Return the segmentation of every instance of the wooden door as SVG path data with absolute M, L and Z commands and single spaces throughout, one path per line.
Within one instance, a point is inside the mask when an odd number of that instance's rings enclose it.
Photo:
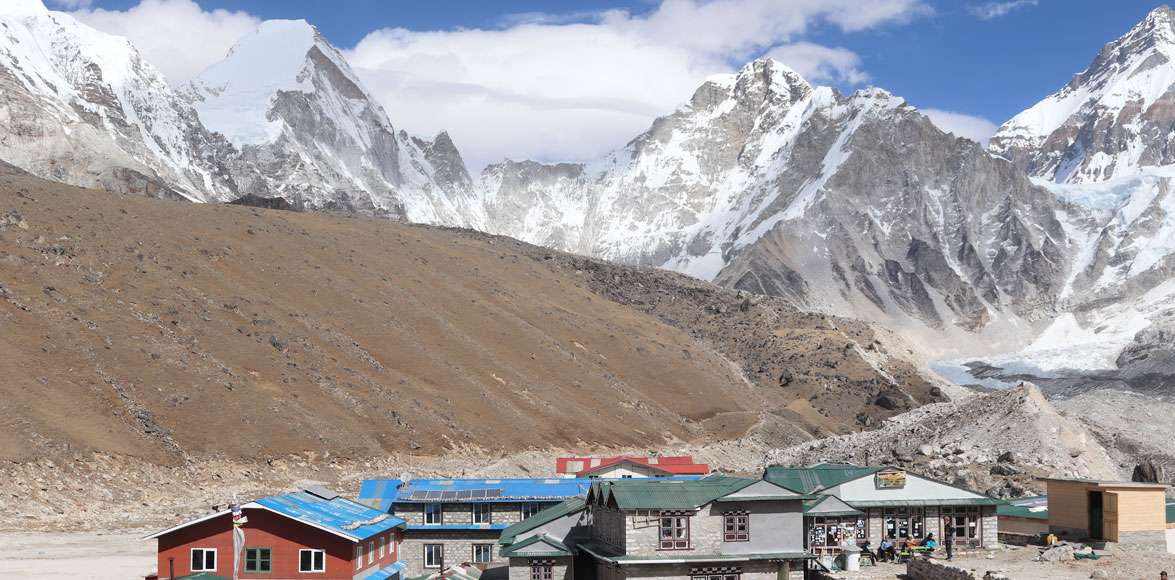
M 1088 494 L 1088 522 L 1089 539 L 1100 540 L 1104 539 L 1104 496 L 1102 492 L 1098 491 L 1090 491 Z
M 1117 492 L 1105 492 L 1103 505 L 1104 535 L 1105 540 L 1114 542 L 1118 541 L 1119 530 L 1118 501 L 1119 498 Z

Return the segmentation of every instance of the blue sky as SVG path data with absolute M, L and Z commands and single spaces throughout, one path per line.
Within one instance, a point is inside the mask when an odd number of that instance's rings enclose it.
M 350 56 L 364 80 L 385 102 L 394 121 L 420 133 L 450 128 L 460 148 L 464 136 L 480 162 L 493 158 L 494 137 L 504 137 L 501 154 L 544 158 L 592 156 L 635 135 L 653 116 L 671 111 L 706 74 L 735 70 L 741 62 L 783 46 L 819 47 L 820 51 L 781 52 L 824 61 L 828 74 L 811 73 L 817 82 L 848 90 L 869 84 L 883 87 L 921 108 L 947 111 L 998 124 L 1064 85 L 1073 74 L 1085 68 L 1102 45 L 1124 33 L 1158 4 L 1132 0 L 1010 0 L 1006 1 L 862 0 L 862 5 L 890 10 L 858 20 L 834 9 L 822 10 L 816 0 L 615 0 L 510 0 L 506 3 L 471 0 L 250 0 L 141 0 L 159 5 L 189 4 L 210 15 L 219 9 L 257 19 L 306 18 Z M 602 11 L 624 10 L 614 29 L 637 30 L 641 40 L 631 45 L 601 46 L 599 58 L 619 61 L 651 45 L 646 66 L 606 79 L 607 67 L 583 65 L 597 56 L 588 46 L 571 47 L 558 65 L 596 70 L 577 77 L 553 75 L 549 84 L 531 86 L 528 79 L 549 73 L 550 61 L 527 62 L 528 55 L 560 49 L 559 38 L 565 35 L 567 44 L 596 42 L 599 37 L 567 35 L 568 23 L 600 24 Z M 587 90 L 563 95 L 548 85 L 572 87 L 577 82 L 629 97 L 612 111 L 584 113 L 579 125 L 562 123 L 580 113 L 545 118 L 538 127 L 526 127 L 526 135 L 553 126 L 560 128 L 536 142 L 510 132 L 527 114 L 523 102 L 539 102 L 544 111 L 570 102 L 573 109 L 604 108 L 602 95 Z M 468 59 L 435 76 L 469 75 L 456 83 L 442 83 L 420 70 L 422 53 L 507 51 L 495 61 L 511 60 L 507 73 L 521 75 L 496 84 L 467 70 L 486 63 Z M 116 22 L 112 15 L 133 14 L 140 0 L 60 0 L 109 14 L 102 25 L 148 47 L 152 42 L 141 21 Z M 709 17 L 701 8 L 707 4 L 730 4 L 732 10 L 747 10 L 747 23 L 784 14 L 772 29 L 742 34 L 688 20 Z M 652 23 L 659 19 L 700 27 L 678 37 Z M 474 127 L 499 111 L 511 120 L 487 126 L 483 136 Z M 445 87 L 468 91 L 458 102 L 439 92 Z M 669 20 L 671 2 L 691 8 Z M 795 68 L 805 73 L 822 65 L 801 62 Z M 650 78 L 650 71 L 678 71 L 672 76 Z M 416 50 L 409 58 L 387 58 L 387 54 Z M 469 31 L 498 31 L 489 39 Z M 526 33 L 520 25 L 541 27 L 535 34 Z M 170 76 L 189 76 L 189 71 L 173 72 L 161 67 Z M 157 51 L 139 46 L 150 57 Z M 163 54 L 153 60 L 173 61 Z

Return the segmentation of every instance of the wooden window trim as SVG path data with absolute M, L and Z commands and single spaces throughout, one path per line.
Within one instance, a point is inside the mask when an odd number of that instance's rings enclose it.
M 751 533 L 750 526 L 750 514 L 746 512 L 729 512 L 723 514 L 723 541 L 732 543 L 739 542 L 749 542 Z M 737 532 L 740 517 L 742 520 L 742 525 L 745 531 Z M 732 519 L 733 521 L 733 529 L 736 531 L 731 531 Z
M 484 543 L 471 543 L 471 562 L 475 564 L 485 564 L 492 563 L 493 559 L 493 548 L 494 544 Z M 486 548 L 487 550 L 488 559 L 484 561 L 478 561 L 477 556 L 477 550 L 479 547 Z
M 245 572 L 257 574 L 267 574 L 272 573 L 272 557 L 273 551 L 271 547 L 255 546 L 245 548 L 245 561 L 243 571 Z M 268 557 L 264 559 L 269 565 L 269 570 L 249 570 L 249 550 L 264 550 L 268 551 Z M 263 560 L 258 556 L 255 560 L 258 564 Z
M 553 565 L 548 563 L 540 563 L 530 562 L 530 580 L 553 580 Z
M 692 540 L 691 536 L 692 518 L 692 514 L 685 512 L 664 512 L 658 514 L 658 551 L 677 551 L 692 550 Z M 671 540 L 666 540 L 664 534 L 664 518 L 672 518 L 675 522 L 677 518 L 683 518 L 685 523 L 684 528 L 684 540 L 678 540 L 674 535 Z M 679 541 L 684 541 L 685 546 L 678 546 Z M 673 525 L 670 529 L 677 529 L 677 525 Z M 665 547 L 667 542 L 673 545 L 669 547 Z

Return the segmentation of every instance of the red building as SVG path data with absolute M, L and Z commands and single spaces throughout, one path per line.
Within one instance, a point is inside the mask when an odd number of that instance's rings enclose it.
M 684 476 L 689 475 L 705 476 L 710 473 L 709 464 L 697 464 L 691 456 L 633 456 L 624 455 L 609 457 L 572 457 L 556 458 L 556 473 L 566 477 L 588 477 L 611 478 Z
M 158 541 L 158 579 L 170 579 L 199 574 L 234 578 L 234 568 L 241 579 L 263 578 L 269 580 L 310 578 L 320 580 L 383 580 L 398 576 L 403 568 L 398 558 L 404 520 L 341 497 L 327 490 L 315 487 L 296 493 L 259 499 L 241 506 L 238 514 L 225 510 L 187 522 L 147 537 Z

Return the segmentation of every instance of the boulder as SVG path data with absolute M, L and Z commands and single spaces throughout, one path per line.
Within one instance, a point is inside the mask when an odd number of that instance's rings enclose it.
M 1000 463 L 991 467 L 990 472 L 992 475 L 1007 476 L 1012 476 L 1020 473 L 1019 469 L 1009 464 L 1004 463 Z
M 1006 451 L 998 456 L 997 461 L 1000 463 L 1015 463 L 1016 461 L 1014 453 L 1011 451 Z
M 1166 480 L 1163 467 L 1149 460 L 1135 466 L 1132 473 L 1131 481 L 1135 482 L 1150 483 L 1162 483 Z

